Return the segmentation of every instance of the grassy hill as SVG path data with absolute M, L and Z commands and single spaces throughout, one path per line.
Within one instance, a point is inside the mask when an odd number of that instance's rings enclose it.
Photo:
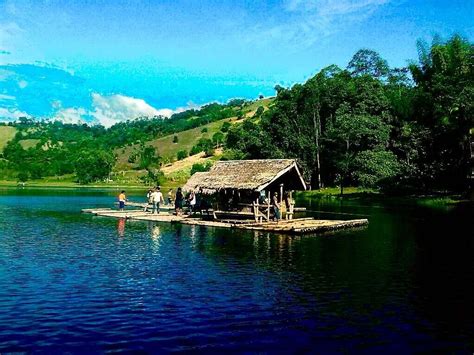
M 153 146 L 156 150 L 157 154 L 167 161 L 177 164 L 180 162 L 175 162 L 178 151 L 183 150 L 189 152 L 194 145 L 202 138 L 207 138 L 211 139 L 214 134 L 220 130 L 224 122 L 229 122 L 233 124 L 240 122 L 254 115 L 259 106 L 263 106 L 267 111 L 274 99 L 268 98 L 253 102 L 243 108 L 244 117 L 240 119 L 236 117 L 227 118 L 185 131 L 180 132 L 146 142 L 146 146 Z M 140 148 L 138 144 L 122 148 L 116 149 L 117 161 L 115 170 L 129 170 L 134 168 L 134 164 L 128 162 L 130 156 Z M 175 135 L 179 141 L 173 143 Z M 171 171 L 176 172 L 176 169 L 170 168 Z
M 111 178 L 115 184 L 126 185 L 142 185 L 145 181 L 149 182 L 158 167 L 152 156 L 144 147 L 155 147 L 155 153 L 162 158 L 160 167 L 170 183 L 181 183 L 189 177 L 191 169 L 195 163 L 205 164 L 220 159 L 223 153 L 223 149 L 214 149 L 216 144 L 210 142 L 217 131 L 226 134 L 222 128 L 224 123 L 233 124 L 254 116 L 258 111 L 258 116 L 272 105 L 273 98 L 247 102 L 242 99 L 235 99 L 226 104 L 211 103 L 200 108 L 178 113 L 169 119 L 145 118 L 120 123 L 106 130 L 101 127 L 81 125 L 69 125 L 31 120 L 17 123 L 13 126 L 0 126 L 0 153 L 9 141 L 17 142 L 8 153 L 0 167 L 0 174 L 6 179 L 14 179 L 49 181 L 52 177 L 55 183 L 64 182 L 71 183 L 78 175 L 74 164 L 79 162 L 88 166 L 79 170 L 90 175 L 80 175 L 86 180 L 91 178 L 98 180 L 93 174 L 99 173 L 97 167 L 108 158 L 110 152 L 114 152 L 117 158 L 116 163 L 108 177 L 102 179 L 104 183 L 109 183 Z M 201 152 L 185 159 L 177 160 L 177 153 L 184 150 L 188 155 L 194 146 L 193 152 Z M 39 147 L 38 142 L 47 142 Z M 144 165 L 150 169 L 143 169 Z
M 14 137 L 18 130 L 14 127 L 6 126 L 0 126 L 0 152 L 2 152 L 6 144 Z

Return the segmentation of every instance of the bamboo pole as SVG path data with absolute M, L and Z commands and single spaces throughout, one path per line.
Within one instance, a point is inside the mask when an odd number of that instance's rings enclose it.
M 268 208 L 267 211 L 267 221 L 271 220 L 270 219 L 270 214 L 271 198 L 271 193 L 272 192 L 268 191 L 268 195 L 267 208 Z
M 290 190 L 289 196 L 289 200 L 290 212 L 289 219 L 292 220 L 293 218 L 294 208 L 294 204 L 295 204 L 292 197 L 292 190 Z

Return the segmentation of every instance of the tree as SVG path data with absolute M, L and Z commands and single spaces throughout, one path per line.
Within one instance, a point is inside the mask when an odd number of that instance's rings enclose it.
M 177 158 L 178 160 L 182 160 L 186 158 L 187 156 L 188 158 L 188 154 L 187 150 L 181 150 L 177 152 Z
M 372 50 L 368 49 L 361 49 L 355 53 L 348 65 L 347 69 L 350 71 L 353 76 L 368 75 L 375 78 L 381 78 L 386 76 L 389 72 L 389 68 L 387 62 L 376 52 Z
M 212 136 L 212 140 L 216 147 L 218 148 L 223 142 L 225 137 L 223 133 L 218 131 Z
M 339 181 L 342 195 L 345 182 L 354 178 L 359 174 L 363 174 L 361 167 L 356 158 L 361 152 L 365 151 L 365 157 L 371 157 L 375 156 L 369 152 L 374 149 L 380 152 L 385 150 L 389 140 L 390 126 L 384 122 L 380 117 L 363 114 L 355 114 L 349 111 L 347 107 L 342 107 L 338 113 L 333 123 L 329 126 L 327 137 L 334 145 L 334 165 L 339 176 Z M 379 159 L 385 157 L 393 157 L 388 154 L 379 154 L 375 157 Z M 368 175 L 371 169 L 366 169 Z
M 226 132 L 228 131 L 231 126 L 231 123 L 227 121 L 223 123 L 220 130 L 225 133 Z
M 261 116 L 264 112 L 265 111 L 263 106 L 259 106 L 256 111 L 254 115 L 254 117 L 261 117 Z
M 474 127 L 474 47 L 472 43 L 456 34 L 449 40 L 444 42 L 436 38 L 430 47 L 421 42 L 418 43 L 419 63 L 412 63 L 409 68 L 416 84 L 416 89 L 413 107 L 419 124 L 429 129 L 431 133 L 425 149 L 428 153 L 426 167 L 434 172 L 431 183 L 435 185 L 454 188 L 459 190 L 464 188 L 469 166 L 470 153 L 469 148 L 469 129 Z
M 85 151 L 81 152 L 75 162 L 74 167 L 75 172 L 78 182 L 82 184 L 85 184 L 107 178 L 111 172 L 115 161 L 115 157 L 112 153 L 102 150 L 92 150 L 90 151 Z
M 156 185 L 154 186 L 161 185 L 164 181 L 164 173 L 159 169 L 147 169 L 147 173 L 143 176 L 139 178 L 147 185 Z
M 211 140 L 207 138 L 200 138 L 196 145 L 193 146 L 190 152 L 190 155 L 194 155 L 199 153 L 202 152 L 206 152 L 206 155 L 211 156 L 209 155 L 213 155 L 213 144 Z
M 159 162 L 160 158 L 156 154 L 156 150 L 154 147 L 150 146 L 142 146 L 141 152 L 140 155 L 139 168 L 142 169 L 146 169 L 150 167 L 150 166 Z
M 18 173 L 17 178 L 17 180 L 20 182 L 25 182 L 27 181 L 29 177 L 28 173 L 24 170 L 22 170 Z
M 355 176 L 361 186 L 370 187 L 377 187 L 383 184 L 387 184 L 395 178 L 400 172 L 400 165 L 395 154 L 390 151 L 379 149 L 372 150 L 363 151 L 357 154 L 354 160 L 355 172 Z
M 209 161 L 203 164 L 199 163 L 194 163 L 191 169 L 190 174 L 193 175 L 197 172 L 204 172 L 209 171 L 212 166 L 212 162 Z

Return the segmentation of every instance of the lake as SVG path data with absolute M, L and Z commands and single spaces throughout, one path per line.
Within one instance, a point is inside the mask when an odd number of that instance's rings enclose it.
M 353 352 L 454 352 L 471 354 L 474 349 L 474 209 L 470 206 L 428 208 L 409 204 L 363 199 L 300 199 L 299 205 L 306 205 L 312 215 L 323 218 L 369 218 L 369 227 L 316 236 L 290 236 L 181 225 L 159 224 L 103 218 L 80 213 L 80 209 L 101 206 L 110 207 L 115 200 L 115 192 L 91 190 L 0 189 L 0 352 L 105 352 L 109 351 L 280 352 L 307 352 L 330 353 Z

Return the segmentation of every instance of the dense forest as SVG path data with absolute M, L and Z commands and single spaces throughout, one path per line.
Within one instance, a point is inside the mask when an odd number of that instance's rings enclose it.
M 344 69 L 334 65 L 323 69 L 304 84 L 297 84 L 290 88 L 276 87 L 277 96 L 273 107 L 257 120 L 249 120 L 231 129 L 227 137 L 227 148 L 235 151 L 235 156 L 249 158 L 276 158 L 291 157 L 298 158 L 306 177 L 314 187 L 344 185 L 379 187 L 394 191 L 462 190 L 466 188 L 470 159 L 469 134 L 474 125 L 474 51 L 472 43 L 456 35 L 445 42 L 436 37 L 431 45 L 422 42 L 418 43 L 419 61 L 410 63 L 406 68 L 390 68 L 385 60 L 374 51 L 363 49 L 356 53 Z
M 244 117 L 242 111 L 248 101 L 235 99 L 226 104 L 213 103 L 196 110 L 189 110 L 165 119 L 161 117 L 135 119 L 117 124 L 108 129 L 101 126 L 74 125 L 23 118 L 17 122 L 8 124 L 16 129 L 16 135 L 5 145 L 0 163 L 0 172 L 3 178 L 13 178 L 23 181 L 50 176 L 74 174 L 76 180 L 84 184 L 106 178 L 114 167 L 117 158 L 113 150 L 134 144 L 141 147 L 132 158 L 138 161 L 137 168 L 148 169 L 148 175 L 156 174 L 161 164 L 154 148 L 146 145 L 148 141 L 231 117 L 238 117 L 235 124 L 224 122 L 221 131 L 215 133 L 213 139 L 202 139 L 189 151 L 179 151 L 176 160 L 202 151 L 211 156 L 215 147 L 225 147 L 221 159 L 297 158 L 305 176 L 314 188 L 325 186 L 366 186 L 401 192 L 444 190 L 455 191 L 465 190 L 470 167 L 470 135 L 474 126 L 474 48 L 471 42 L 457 35 L 446 41 L 436 38 L 429 44 L 421 42 L 417 43 L 419 58 L 403 68 L 393 68 L 376 52 L 366 49 L 359 50 L 344 69 L 334 65 L 326 67 L 303 84 L 297 84 L 289 88 L 276 86 L 276 97 L 268 108 L 259 107 L 253 115 Z M 150 166 L 158 167 L 152 173 Z

